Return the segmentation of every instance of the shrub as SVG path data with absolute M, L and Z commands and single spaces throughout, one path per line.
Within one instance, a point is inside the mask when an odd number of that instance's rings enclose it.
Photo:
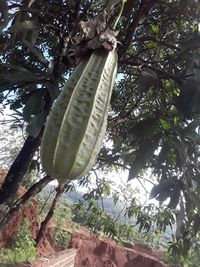
M 7 249 L 0 250 L 0 266 L 5 266 L 8 264 L 10 264 L 34 260 L 36 257 L 36 250 L 35 243 L 32 237 L 31 233 L 29 229 L 29 224 L 28 220 L 24 220 L 23 224 L 21 226 L 17 232 L 15 238 L 14 237 L 14 242 L 11 248 Z
M 57 247 L 55 248 L 59 250 L 66 249 L 69 245 L 69 241 L 70 243 L 71 236 L 68 232 L 64 230 L 59 228 L 60 227 L 55 227 L 54 229 L 54 233 L 53 238 L 54 246 Z

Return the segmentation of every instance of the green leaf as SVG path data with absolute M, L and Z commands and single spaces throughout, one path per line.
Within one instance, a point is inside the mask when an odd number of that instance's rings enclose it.
M 137 177 L 141 170 L 145 168 L 146 166 L 146 165 L 153 155 L 155 150 L 157 149 L 161 136 L 160 134 L 157 135 L 152 138 L 154 139 L 149 139 L 145 141 L 135 153 L 135 160 L 131 163 L 131 167 L 129 171 L 128 181 L 136 177 Z
M 40 28 L 40 24 L 38 22 L 30 20 L 24 20 L 26 21 L 18 22 L 15 23 L 11 26 L 10 31 L 10 32 L 17 33 L 15 34 L 21 33 L 28 30 L 38 30 Z
M 182 142 L 182 140 L 180 140 L 176 137 L 174 137 L 173 142 L 175 147 L 176 153 L 176 162 L 177 166 L 180 166 L 178 167 L 183 168 L 185 165 L 188 159 L 187 152 L 187 148 L 188 150 L 187 144 Z
M 20 66 L 4 64 L 0 64 L 0 92 L 4 92 L 3 91 L 8 89 L 14 85 L 21 83 L 28 82 L 33 82 L 38 81 L 41 77 L 38 75 Z
M 172 178 L 167 180 L 162 181 L 157 185 L 155 185 L 152 189 L 150 194 L 150 198 L 154 198 L 161 202 L 161 203 L 168 199 L 169 197 L 170 199 L 170 201 L 168 205 L 169 208 L 176 208 L 177 204 L 178 206 L 181 190 L 181 184 L 177 181 L 175 177 Z
M 131 135 L 134 135 L 139 138 L 144 138 L 152 135 L 152 134 L 157 126 L 158 120 L 154 118 L 145 118 L 145 119 L 138 121 L 134 126 L 129 129 L 129 133 L 130 131 Z
M 0 85 L 4 83 L 9 83 L 11 85 L 16 84 L 20 82 L 32 81 L 36 81 L 38 80 L 38 76 L 35 74 L 25 69 L 24 68 L 20 70 L 14 69 L 9 69 L 7 68 L 3 70 L 0 75 Z M 1 65 L 0 68 L 1 70 Z
M 144 46 L 147 48 L 156 48 L 157 47 L 157 43 L 152 41 L 150 42 L 149 42 Z
M 25 121 L 29 122 L 31 118 L 31 116 L 39 114 L 41 112 L 43 105 L 43 101 L 42 97 L 44 92 L 43 91 L 38 89 L 39 90 L 35 90 L 34 92 L 28 99 L 23 110 L 23 117 Z
M 44 125 L 44 124 L 46 120 L 47 114 L 47 112 L 42 112 L 31 118 L 26 130 L 27 130 L 27 133 L 34 138 L 36 138 L 39 134 Z
M 181 201 L 180 205 L 180 209 L 179 212 L 177 216 L 176 227 L 176 239 L 179 240 L 182 238 L 185 230 L 185 209 L 183 204 Z
M 148 68 L 147 68 L 143 70 L 142 71 L 139 76 L 137 82 L 137 91 L 141 92 L 143 92 L 141 93 L 146 92 L 159 81 L 158 80 L 156 73 L 152 70 Z
M 158 34 L 159 32 L 159 30 L 158 25 L 152 24 L 151 27 L 152 32 Z
M 48 90 L 52 100 L 53 102 L 56 98 L 57 100 L 57 98 L 60 93 L 60 91 L 57 85 L 53 83 L 53 81 L 51 82 L 46 83 L 48 84 Z
M 35 40 L 28 41 L 30 40 L 26 39 L 26 35 L 23 39 L 23 43 L 29 48 L 30 52 L 34 54 L 39 60 L 42 63 L 47 66 L 49 63 L 50 62 L 46 59 L 41 51 L 33 45 L 34 41 Z
M 110 185 L 108 183 L 104 183 L 103 186 L 103 193 L 107 196 L 109 196 L 111 191 Z
M 179 203 L 180 196 L 181 194 L 181 190 L 178 183 L 176 183 L 175 186 L 172 191 L 170 197 L 170 201 L 168 205 L 168 208 L 173 209 L 175 209 Z
M 164 119 L 160 119 L 160 123 L 162 127 L 164 130 L 168 130 L 170 128 L 170 124 L 165 120 Z
M 168 142 L 164 142 L 162 145 L 162 147 L 158 156 L 156 160 L 156 168 L 160 169 L 161 167 L 162 169 L 162 165 L 165 161 L 166 162 L 170 148 L 168 144 Z
M 196 214 L 194 218 L 193 228 L 192 226 L 193 230 L 193 233 L 195 237 L 200 229 L 200 218 L 199 214 Z

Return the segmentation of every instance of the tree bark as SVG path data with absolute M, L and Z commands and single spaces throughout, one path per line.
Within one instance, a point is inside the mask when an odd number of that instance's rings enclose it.
M 44 236 L 49 223 L 53 215 L 59 201 L 61 197 L 64 190 L 64 187 L 62 186 L 58 186 L 56 191 L 57 191 L 56 195 L 53 201 L 50 209 L 45 219 L 41 224 L 40 229 L 37 235 L 36 240 L 35 240 L 37 245 L 38 245 Z
M 11 166 L 8 172 L 0 189 L 0 205 L 4 203 L 10 204 L 13 201 L 17 191 L 22 182 L 23 178 L 27 171 L 30 163 L 34 154 L 38 148 L 40 143 L 41 135 L 41 134 L 34 138 L 30 137 L 32 136 L 28 136 L 22 148 L 17 157 Z
M 7 215 L 2 218 L 1 217 L 0 225 L 0 229 L 11 219 L 13 218 L 20 208 L 24 205 L 32 198 L 38 194 L 47 184 L 53 180 L 54 180 L 53 178 L 47 175 L 39 181 L 30 187 L 28 191 L 20 198 L 14 203 L 12 208 L 9 211 Z
M 37 137 L 34 138 L 30 136 L 27 137 L 21 150 L 13 163 L 10 168 L 7 175 L 4 180 L 2 185 L 0 188 L 0 229 L 1 227 L 1 222 L 4 221 L 12 207 L 18 190 L 27 171 L 34 154 L 40 145 L 44 127 L 43 127 Z M 52 103 L 50 94 L 47 92 L 45 97 L 46 97 L 45 101 L 44 110 L 47 111 L 47 115 Z

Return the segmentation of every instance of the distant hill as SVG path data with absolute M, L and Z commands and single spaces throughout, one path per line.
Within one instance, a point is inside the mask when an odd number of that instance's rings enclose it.
M 132 218 L 131 220 L 126 217 L 124 213 L 124 204 L 121 200 L 121 203 L 120 201 L 115 204 L 112 198 L 106 198 L 104 199 L 103 200 L 104 210 L 105 210 L 107 214 L 109 214 L 112 218 L 116 219 L 117 218 L 119 222 L 124 223 L 128 223 L 132 224 L 133 222 Z M 77 191 L 65 192 L 63 195 L 61 201 L 64 204 L 70 206 L 74 203 L 82 199 L 84 194 L 83 192 L 76 190 Z M 47 198 L 50 194 L 50 198 L 53 198 L 55 194 L 55 186 L 48 184 L 39 195 L 41 197 Z
M 103 203 L 104 209 L 108 215 L 109 215 L 114 219 L 118 218 L 117 219 L 118 222 L 122 224 L 126 224 L 133 225 L 136 223 L 136 219 L 132 218 L 130 219 L 126 216 L 125 215 L 124 205 L 123 201 L 119 201 L 115 204 L 112 198 L 105 198 L 104 200 L 103 198 Z M 76 190 L 76 191 L 67 192 L 63 194 L 61 201 L 64 205 L 70 206 L 74 204 L 73 203 L 77 202 L 83 198 L 84 193 L 80 191 Z M 55 193 L 55 186 L 51 185 L 47 185 L 39 195 L 41 197 L 46 199 L 47 197 L 52 198 L 54 197 Z M 171 239 L 171 235 L 175 230 L 175 226 L 173 226 L 173 232 L 169 226 L 166 229 L 166 230 L 161 239 L 165 242 L 170 240 Z M 136 229 L 140 228 L 137 224 Z

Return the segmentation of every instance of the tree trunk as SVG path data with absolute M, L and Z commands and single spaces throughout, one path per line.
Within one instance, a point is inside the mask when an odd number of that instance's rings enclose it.
M 36 244 L 38 245 L 44 236 L 49 223 L 53 215 L 59 201 L 61 197 L 64 190 L 64 187 L 62 186 L 58 186 L 56 190 L 57 192 L 55 197 L 53 201 L 50 209 L 45 219 L 41 224 L 40 229 L 37 235 L 36 240 Z
M 0 229 L 11 219 L 12 219 L 21 207 L 27 203 L 30 199 L 38 194 L 47 184 L 53 180 L 54 180 L 53 178 L 47 175 L 42 179 L 30 187 L 28 191 L 20 198 L 14 203 L 12 208 L 9 210 L 8 214 L 1 219 L 0 224 Z
M 44 128 L 42 128 L 38 136 L 35 138 L 28 136 L 24 143 L 23 147 L 22 148 L 17 157 L 11 166 L 6 177 L 5 178 L 1 187 L 0 188 L 0 229 L 1 227 L 1 222 L 4 221 L 13 205 L 14 199 L 15 201 L 16 194 L 28 169 L 30 163 L 32 159 L 34 154 L 38 148 L 40 144 L 43 131 Z M 50 94 L 47 92 L 45 97 L 46 97 L 45 101 L 44 110 L 48 112 L 50 109 L 52 103 Z
M 11 166 L 6 177 L 5 178 L 3 183 L 0 189 L 0 223 L 3 218 L 9 211 L 11 206 L 14 201 L 16 194 L 23 179 L 23 178 L 27 171 L 32 158 L 35 152 L 38 148 L 40 144 L 41 136 L 43 134 L 39 134 L 36 138 L 32 138 L 31 136 L 28 136 L 22 148 L 17 157 Z

